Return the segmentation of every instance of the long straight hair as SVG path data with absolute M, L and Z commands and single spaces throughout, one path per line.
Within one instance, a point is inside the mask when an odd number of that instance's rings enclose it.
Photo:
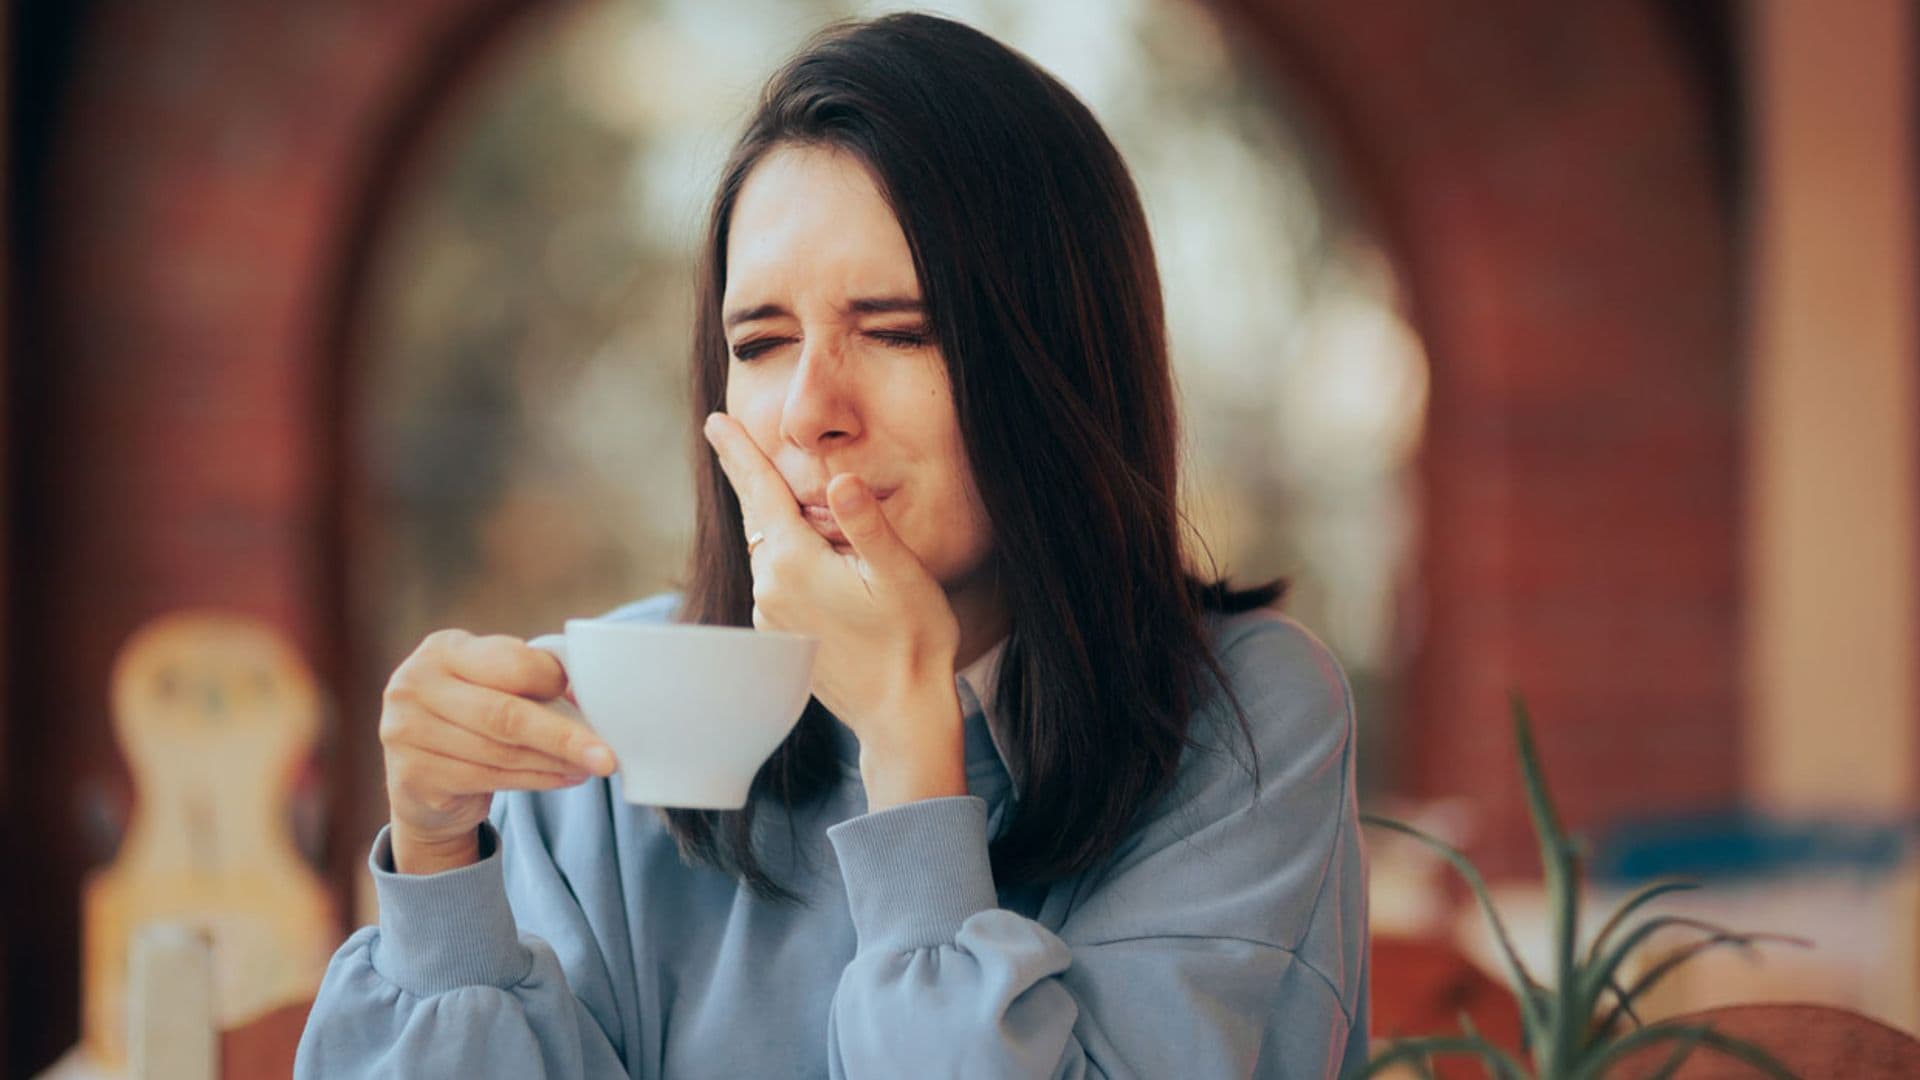
M 899 221 L 912 253 L 929 322 L 946 364 L 969 464 L 991 523 L 998 580 L 1011 625 L 994 707 L 1024 767 L 1017 807 L 990 848 L 998 884 L 1051 882 L 1089 870 L 1117 846 L 1175 775 L 1195 708 L 1226 680 L 1205 636 L 1206 611 L 1236 612 L 1277 602 L 1284 580 L 1241 591 L 1189 572 L 1176 498 L 1179 433 L 1160 288 L 1145 216 L 1127 168 L 1091 113 L 1067 88 L 1023 56 L 962 23 L 904 13 L 826 29 L 771 78 L 723 171 L 704 239 L 691 359 L 693 427 L 724 406 L 729 354 L 721 319 L 730 218 L 746 176 L 771 150 L 784 145 L 830 146 L 864 163 Z M 763 896 L 791 896 L 755 858 L 752 807 L 770 797 L 792 809 L 838 782 L 831 714 L 815 700 L 758 776 L 746 811 L 667 811 L 667 820 L 684 854 L 739 876 Z M 706 624 L 750 626 L 752 581 L 737 499 L 710 450 L 695 436 L 697 534 L 679 619 Z

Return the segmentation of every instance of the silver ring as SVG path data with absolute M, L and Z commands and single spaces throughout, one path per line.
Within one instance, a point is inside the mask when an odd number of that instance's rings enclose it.
M 755 548 L 767 538 L 763 531 L 756 531 L 747 537 L 746 544 L 746 549 L 749 555 L 751 556 Z

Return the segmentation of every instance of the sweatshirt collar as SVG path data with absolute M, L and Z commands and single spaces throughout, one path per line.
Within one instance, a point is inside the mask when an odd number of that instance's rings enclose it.
M 998 708 L 1001 666 L 1009 638 L 1003 638 L 956 674 L 956 682 L 969 729 L 968 762 L 970 768 L 976 761 L 973 733 L 977 729 L 985 734 L 987 744 L 985 748 L 1007 773 L 1017 797 L 1023 776 L 1023 765 Z

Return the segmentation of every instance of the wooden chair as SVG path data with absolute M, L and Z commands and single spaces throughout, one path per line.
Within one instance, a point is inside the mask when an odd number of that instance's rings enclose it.
M 186 922 L 152 922 L 143 926 L 131 942 L 127 985 L 128 1027 L 122 1036 L 127 1056 L 120 1062 L 109 1062 L 85 1044 L 79 1045 L 38 1075 L 37 1080 L 264 1080 L 291 1077 L 296 1052 L 313 1000 L 292 1001 L 233 1027 L 221 1029 L 214 1006 L 214 944 L 203 930 Z
M 1676 1022 L 1707 1025 L 1721 1033 L 1758 1045 L 1802 1080 L 1912 1080 L 1920 1075 L 1920 1040 L 1879 1021 L 1845 1009 L 1813 1004 L 1757 1004 L 1720 1007 L 1671 1018 Z M 1763 1075 L 1752 1066 L 1704 1047 L 1697 1047 L 1674 1074 L 1674 1080 L 1748 1080 Z M 1610 1072 L 1610 1080 L 1643 1080 L 1656 1074 L 1672 1051 L 1672 1045 L 1648 1047 Z
M 339 936 L 331 899 L 296 847 L 287 821 L 292 777 L 319 731 L 319 697 L 313 679 L 293 649 L 272 629 L 242 617 L 216 612 L 183 612 L 157 618 L 132 635 L 115 660 L 111 694 L 115 735 L 135 780 L 136 805 L 115 861 L 90 875 L 83 889 L 83 1039 L 86 1059 L 109 1071 L 130 1065 L 129 1030 L 139 1029 L 153 1055 L 180 1062 L 173 1071 L 201 1075 L 216 1067 L 215 1054 L 251 1064 L 225 1075 L 288 1075 L 301 1021 Z M 143 1001 L 132 1000 L 136 942 L 151 931 L 146 957 L 174 974 L 154 976 Z M 204 976 L 205 1000 L 170 989 Z M 189 1028 L 178 1041 L 165 1036 L 166 1018 L 174 1015 Z

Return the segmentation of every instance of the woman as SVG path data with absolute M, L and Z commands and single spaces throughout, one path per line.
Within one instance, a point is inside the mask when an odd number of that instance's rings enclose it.
M 1158 283 L 1143 213 L 1119 156 L 1080 101 L 1030 62 L 974 30 L 929 16 L 901 15 L 829 30 L 773 78 L 723 175 L 706 239 L 693 362 L 695 415 L 712 453 L 699 455 L 697 551 L 685 590 L 622 609 L 615 617 L 773 627 L 819 638 L 812 703 L 739 812 L 647 811 L 618 798 L 607 748 L 548 704 L 565 693 L 565 674 L 549 655 L 513 639 L 434 634 L 393 675 L 382 720 L 392 820 L 372 852 L 382 923 L 359 930 L 334 957 L 299 1050 L 301 1076 L 1331 1076 L 1363 1059 L 1367 1033 L 1365 871 L 1356 820 L 1352 696 L 1329 651 L 1295 623 L 1265 609 L 1282 587 L 1237 591 L 1187 573 L 1175 501 L 1178 442 Z

